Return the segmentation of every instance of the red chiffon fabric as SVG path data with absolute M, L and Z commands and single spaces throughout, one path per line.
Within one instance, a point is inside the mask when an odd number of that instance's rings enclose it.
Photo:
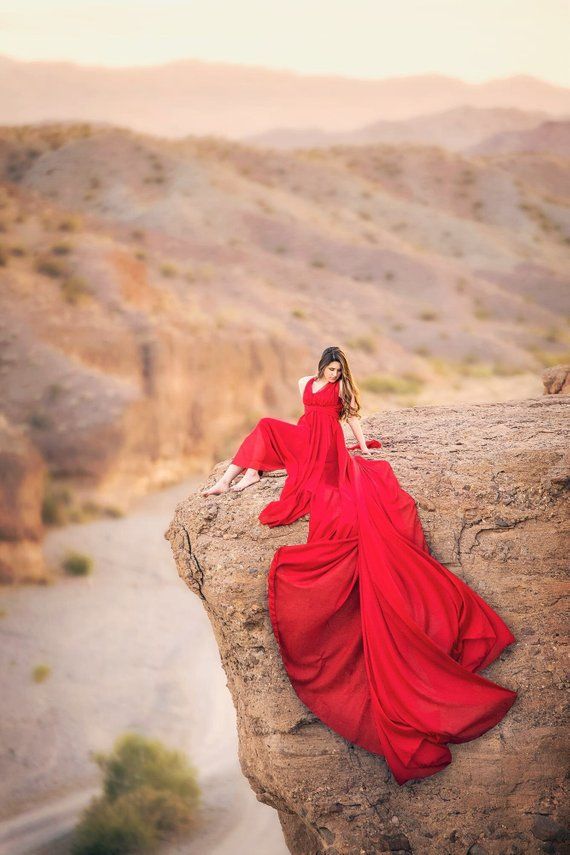
M 339 418 L 342 405 L 336 380 L 313 393 L 314 376 L 306 385 L 303 395 L 304 412 L 296 425 L 274 418 L 262 418 L 241 444 L 232 462 L 265 471 L 286 468 L 287 476 L 279 499 L 266 505 L 258 519 L 269 526 L 285 525 L 310 513 L 307 543 L 281 546 L 275 553 L 267 576 L 269 614 L 286 672 L 299 698 L 325 724 L 352 743 L 384 757 L 398 784 L 433 775 L 453 760 L 447 744 L 471 741 L 500 722 L 518 695 L 477 673 L 491 663 L 515 638 L 498 614 L 470 587 L 430 555 L 413 497 L 402 489 L 388 461 L 349 455 L 358 443 L 347 447 Z M 379 440 L 368 440 L 367 447 L 381 448 Z

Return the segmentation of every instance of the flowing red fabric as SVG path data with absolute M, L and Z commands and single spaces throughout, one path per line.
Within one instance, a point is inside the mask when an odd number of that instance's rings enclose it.
M 259 515 L 259 521 L 270 526 L 287 525 L 309 512 L 309 530 L 306 544 L 280 546 L 275 553 L 268 574 L 268 605 L 272 626 L 287 674 L 299 698 L 322 722 L 353 744 L 384 757 L 398 785 L 439 772 L 453 760 L 447 744 L 473 740 L 500 722 L 518 695 L 475 672 L 487 667 L 515 637 L 497 613 L 461 579 L 430 555 L 413 497 L 402 489 L 388 461 L 349 455 L 359 443 L 347 447 L 339 418 L 342 407 L 337 380 L 313 392 L 314 377 L 306 384 L 303 395 L 304 412 L 296 425 L 274 418 L 262 418 L 242 443 L 231 462 L 264 471 L 283 469 L 288 473 L 279 499 L 268 504 Z M 380 448 L 380 441 L 368 440 L 367 447 Z

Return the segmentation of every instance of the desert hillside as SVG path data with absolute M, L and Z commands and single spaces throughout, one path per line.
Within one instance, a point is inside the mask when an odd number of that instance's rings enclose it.
M 416 404 L 466 400 L 498 400 L 541 393 L 540 370 L 568 359 L 568 266 L 570 174 L 566 158 L 550 153 L 467 155 L 432 146 L 400 145 L 339 146 L 283 152 L 207 137 L 172 141 L 123 129 L 82 124 L 9 127 L 0 130 L 0 392 L 4 417 L 38 449 L 47 464 L 52 501 L 57 503 L 57 487 L 71 482 L 78 496 L 121 507 L 135 494 L 199 470 L 228 455 L 238 439 L 264 414 L 296 421 L 301 411 L 295 380 L 312 371 L 323 347 L 333 342 L 348 349 L 363 397 L 363 413 Z

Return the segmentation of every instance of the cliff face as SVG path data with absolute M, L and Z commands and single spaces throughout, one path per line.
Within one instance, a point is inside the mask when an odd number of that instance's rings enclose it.
M 449 767 L 428 779 L 397 787 L 383 759 L 351 745 L 318 721 L 297 697 L 284 671 L 267 612 L 266 573 L 276 547 L 307 540 L 306 517 L 290 526 L 270 529 L 259 524 L 257 514 L 282 491 L 284 473 L 271 473 L 245 492 L 206 498 L 194 493 L 178 505 L 165 537 L 170 541 L 180 576 L 202 600 L 213 628 L 237 713 L 241 766 L 259 800 L 277 808 L 290 851 L 299 855 L 324 852 L 357 854 L 387 852 L 501 854 L 557 852 L 562 845 L 563 749 L 562 660 L 560 656 L 563 576 L 568 552 L 568 484 L 570 468 L 564 426 L 570 404 L 567 396 L 548 395 L 523 401 L 455 407 L 418 407 L 379 414 L 363 422 L 365 435 L 383 440 L 379 455 L 390 462 L 402 486 L 415 497 L 432 553 L 498 610 L 518 640 L 483 673 L 519 693 L 516 705 L 499 725 L 475 741 L 450 747 L 455 758 Z M 230 461 L 223 461 L 212 473 L 216 478 Z
M 0 413 L 0 582 L 29 581 L 38 581 L 46 579 L 46 568 L 41 545 L 43 534 L 41 511 L 45 466 L 40 454 L 21 430 L 12 425 Z

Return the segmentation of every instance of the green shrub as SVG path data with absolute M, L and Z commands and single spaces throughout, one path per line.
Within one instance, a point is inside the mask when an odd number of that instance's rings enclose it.
M 200 790 L 196 780 L 197 772 L 188 762 L 182 753 L 168 749 L 161 742 L 128 732 L 117 740 L 110 755 L 95 753 L 94 759 L 104 773 L 103 795 L 90 803 L 77 827 L 72 845 L 72 855 L 115 855 L 148 851 L 156 847 L 159 843 L 193 827 L 200 798 Z
M 91 557 L 82 553 L 75 551 L 69 551 L 64 558 L 62 562 L 62 566 L 64 570 L 68 575 L 77 576 L 83 576 L 88 575 L 92 572 L 93 566 L 93 561 Z

